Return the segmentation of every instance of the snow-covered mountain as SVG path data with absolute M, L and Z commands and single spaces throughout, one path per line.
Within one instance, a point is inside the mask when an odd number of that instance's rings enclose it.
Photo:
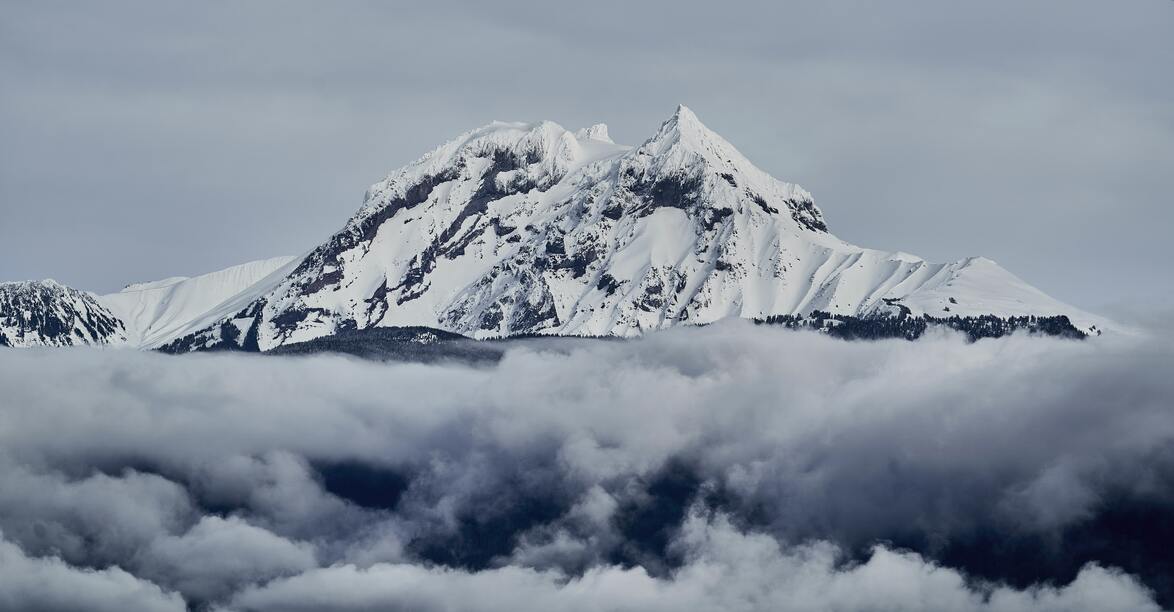
M 286 278 L 233 313 L 166 346 L 177 351 L 233 346 L 262 350 L 349 330 L 393 326 L 429 326 L 481 338 L 527 333 L 630 336 L 679 324 L 709 323 L 730 316 L 754 318 L 821 311 L 854 316 L 882 312 L 935 315 L 1067 315 L 1081 329 L 1092 329 L 1095 319 L 1038 291 L 984 257 L 937 265 L 905 253 L 876 251 L 851 245 L 831 235 L 809 192 L 768 176 L 682 106 L 644 143 L 634 148 L 614 144 L 601 124 L 575 133 L 552 123 L 494 123 L 461 135 L 371 187 L 360 210 L 343 228 L 303 258 Z
M 62 285 L 52 280 L 11 282 L 0 283 L 0 346 L 18 347 L 123 344 L 127 338 L 124 323 L 91 294 Z
M 109 324 L 83 328 L 75 341 L 183 351 L 217 348 L 264 350 L 347 331 L 384 327 L 430 327 L 480 338 L 526 334 L 628 336 L 681 324 L 705 324 L 727 317 L 763 318 L 824 312 L 844 315 L 907 314 L 937 317 L 991 315 L 1002 317 L 1067 315 L 1080 330 L 1094 331 L 1099 320 L 1040 292 L 986 258 L 974 257 L 950 263 L 932 263 L 905 253 L 864 249 L 832 236 L 810 194 L 799 186 L 779 181 L 762 171 L 682 105 L 647 141 L 635 148 L 614 144 L 602 124 L 572 132 L 552 123 L 494 123 L 459 136 L 369 188 L 361 209 L 335 234 L 302 257 L 253 262 L 206 275 L 132 285 L 118 293 L 99 297 L 54 285 L 64 310 L 46 301 L 46 311 L 100 313 Z M 5 308 L 9 344 L 61 343 L 55 328 L 20 332 L 40 321 L 15 316 Z

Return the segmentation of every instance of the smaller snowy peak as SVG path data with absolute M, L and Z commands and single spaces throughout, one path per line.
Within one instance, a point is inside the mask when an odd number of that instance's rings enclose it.
M 120 344 L 126 341 L 125 325 L 119 318 L 99 303 L 93 295 L 61 284 L 51 279 L 40 281 L 0 282 L 0 346 L 21 347 Z
M 575 134 L 576 139 L 581 141 L 586 140 L 594 140 L 614 145 L 614 141 L 610 138 L 607 125 L 603 123 L 598 123 L 589 127 L 578 130 Z

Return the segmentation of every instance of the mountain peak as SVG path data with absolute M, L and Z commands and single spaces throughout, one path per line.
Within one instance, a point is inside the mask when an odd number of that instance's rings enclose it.
M 648 177 L 688 177 L 724 189 L 728 188 L 754 200 L 763 199 L 774 204 L 758 205 L 764 211 L 800 207 L 796 221 L 809 230 L 827 231 L 820 212 L 813 204 L 811 194 L 797 185 L 778 180 L 756 166 L 725 138 L 705 126 L 693 111 L 684 105 L 678 105 L 672 116 L 662 123 L 655 135 L 643 143 L 635 152 L 633 163 L 642 167 L 641 174 Z
M 704 128 L 696 114 L 689 108 L 683 104 L 678 104 L 670 120 L 682 125 L 696 125 Z
M 722 139 L 718 135 L 704 125 L 694 112 L 683 104 L 679 104 L 673 114 L 666 120 L 662 124 L 653 140 L 687 140 L 697 142 L 712 138 Z
M 746 171 L 763 178 L 767 176 L 724 138 L 706 126 L 691 109 L 684 105 L 678 105 L 673 115 L 663 122 L 655 135 L 644 143 L 639 149 L 645 153 L 664 160 L 667 168 L 695 167 L 701 162 L 721 172 L 735 172 Z

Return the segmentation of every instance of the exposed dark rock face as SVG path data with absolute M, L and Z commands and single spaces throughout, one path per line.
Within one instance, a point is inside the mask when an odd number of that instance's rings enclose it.
M 597 288 L 606 292 L 609 296 L 614 294 L 620 287 L 621 283 L 609 274 L 605 273 L 601 275 L 597 284 Z
M 752 201 L 755 202 L 762 211 L 771 214 L 778 214 L 779 210 L 774 207 L 769 205 L 763 197 L 755 193 L 748 192 Z
M 723 224 L 734 215 L 734 210 L 727 207 L 721 208 L 707 208 L 702 211 L 702 223 L 705 231 L 713 231 Z
M 413 259 L 409 269 L 393 290 L 402 290 L 396 304 L 401 304 L 419 298 L 428 288 L 426 278 L 435 268 L 438 256 L 453 259 L 463 255 L 468 245 L 482 233 L 483 216 L 487 212 L 489 203 L 499 198 L 527 191 L 536 186 L 528 182 L 514 182 L 505 186 L 498 186 L 498 175 L 523 168 L 536 160 L 534 153 L 529 152 L 521 157 L 510 151 L 493 150 L 485 153 L 492 161 L 489 168 L 482 176 L 478 189 L 452 222 L 417 256 Z M 474 219 L 467 229 L 462 230 L 470 218 Z M 500 225 L 494 225 L 497 232 Z
M 514 311 L 511 329 L 535 331 L 551 327 L 557 327 L 560 322 L 554 304 L 553 298 L 548 289 L 544 288 L 537 300 L 528 300 L 518 304 Z
M 313 252 L 295 269 L 291 276 L 305 277 L 305 281 L 301 288 L 302 295 L 310 295 L 326 287 L 336 285 L 342 278 L 340 255 L 362 244 L 373 240 L 380 226 L 401 211 L 413 209 L 427 201 L 436 187 L 457 178 L 459 168 L 451 168 L 443 172 L 426 177 L 406 189 L 401 197 L 392 199 L 369 216 L 351 224 Z
M 483 312 L 479 322 L 479 328 L 488 331 L 495 331 L 499 329 L 504 317 L 500 304 L 495 304 Z
M 660 176 L 652 178 L 626 173 L 624 184 L 627 190 L 642 203 L 634 210 L 640 216 L 645 216 L 662 207 L 675 208 L 695 213 L 701 198 L 700 189 L 703 181 L 699 176 L 681 175 Z
M 389 311 L 388 296 L 390 288 L 385 280 L 373 293 L 372 296 L 364 301 L 368 304 L 367 311 L 367 320 L 371 322 L 371 325 L 377 325 Z
M 273 317 L 271 321 L 278 335 L 288 338 L 298 327 L 300 323 L 315 315 L 324 317 L 328 317 L 330 313 L 324 309 L 318 308 L 292 308 L 284 311 Z
M 803 200 L 789 199 L 787 202 L 791 211 L 791 215 L 794 220 L 808 230 L 822 232 L 827 232 L 828 229 L 822 218 L 822 215 L 811 200 Z
M 184 336 L 161 346 L 157 350 L 164 353 L 179 354 L 195 351 L 235 351 L 256 352 L 260 351 L 258 335 L 265 303 L 264 299 L 255 302 L 211 330 Z M 241 338 L 240 323 L 248 326 L 243 338 Z

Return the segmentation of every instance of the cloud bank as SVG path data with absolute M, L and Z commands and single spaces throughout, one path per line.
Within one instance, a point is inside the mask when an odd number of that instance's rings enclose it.
M 27 578 L 0 581 L 0 610 L 77 608 L 251 610 L 609 609 L 816 610 L 1156 610 L 1171 607 L 1174 533 L 1163 519 L 1174 509 L 1174 350 L 1164 338 L 1108 337 L 1083 342 L 1017 337 L 968 344 L 954 336 L 870 343 L 852 343 L 736 322 L 670 331 L 629 342 L 551 341 L 518 345 L 497 366 L 382 364 L 328 356 L 159 355 L 117 350 L 0 350 L 0 573 Z

